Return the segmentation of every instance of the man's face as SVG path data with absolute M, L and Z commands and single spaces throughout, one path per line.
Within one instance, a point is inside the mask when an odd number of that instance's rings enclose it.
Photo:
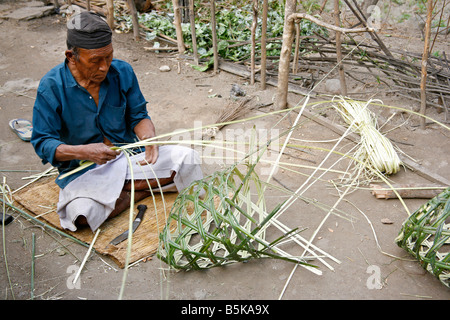
M 105 79 L 112 61 L 113 57 L 113 48 L 112 43 L 104 47 L 96 49 L 79 49 L 79 55 L 78 59 L 73 59 L 78 72 L 84 79 L 94 83 L 101 83 Z

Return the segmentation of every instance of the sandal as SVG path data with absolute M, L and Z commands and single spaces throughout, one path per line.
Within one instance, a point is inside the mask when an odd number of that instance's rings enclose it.
M 24 141 L 29 141 L 31 140 L 32 130 L 33 129 L 32 124 L 29 120 L 23 119 L 14 119 L 9 122 L 9 125 L 14 132 Z
M 0 225 L 3 225 L 4 223 L 5 226 L 11 222 L 12 222 L 13 218 L 11 215 L 5 214 L 5 220 L 3 220 L 3 213 L 0 213 Z

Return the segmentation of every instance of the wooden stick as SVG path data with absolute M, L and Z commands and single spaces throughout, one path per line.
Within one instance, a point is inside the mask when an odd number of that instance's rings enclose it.
M 299 24 L 295 24 L 295 33 L 296 37 L 295 42 L 295 46 L 293 63 L 292 72 L 296 75 L 298 71 L 299 49 L 301 41 L 300 36 L 301 29 L 300 31 L 300 26 Z
M 214 65 L 214 73 L 218 73 L 218 69 L 219 61 L 218 56 L 217 39 L 216 26 L 216 22 L 215 11 L 216 13 L 215 4 L 215 0 L 211 0 L 211 21 L 212 39 L 213 45 Z
M 341 95 L 346 96 L 347 94 L 346 80 L 345 77 L 344 66 L 342 62 L 342 57 L 341 36 L 341 32 L 337 31 L 335 36 L 336 40 L 336 52 L 337 58 L 338 68 L 340 79 L 340 87 Z M 336 26 L 341 26 L 340 15 L 339 0 L 334 0 L 334 6 L 335 22 Z
M 127 1 L 130 11 L 132 19 L 133 28 L 133 32 L 135 40 L 136 41 L 138 41 L 140 36 L 139 29 L 139 24 L 138 19 L 137 12 L 134 0 L 127 0 Z
M 174 23 L 176 31 L 178 49 L 179 53 L 183 53 L 185 52 L 185 48 L 182 30 L 181 26 L 181 22 L 180 9 L 178 4 L 178 0 L 172 0 L 174 13 Z
M 354 6 L 355 4 L 356 9 L 347 1 L 349 0 L 344 0 L 347 5 L 351 10 L 353 13 L 363 25 L 363 26 L 367 27 L 367 23 L 364 15 L 359 8 L 355 0 L 353 0 Z M 369 34 L 372 38 L 380 47 L 383 52 L 388 56 L 392 56 L 391 52 L 389 50 L 378 36 L 377 33 L 372 30 Z M 362 17 L 360 15 L 361 13 Z
M 89 6 L 91 11 L 93 11 L 106 17 L 107 13 L 106 12 L 103 8 L 97 6 L 91 5 Z M 86 9 L 88 8 L 88 6 L 85 2 L 78 0 L 71 0 L 71 4 L 72 3 L 76 5 L 77 5 Z
M 199 63 L 198 53 L 197 46 L 196 36 L 195 19 L 195 15 L 194 0 L 189 0 L 189 14 L 191 30 L 192 44 L 194 62 L 197 66 Z
M 107 21 L 109 26 L 113 31 L 114 27 L 114 5 L 113 0 L 106 0 L 107 14 Z
M 266 70 L 267 66 L 266 61 L 267 59 L 266 54 L 267 50 L 266 46 L 267 38 L 266 32 L 267 34 L 267 29 L 268 7 L 268 0 L 263 0 L 263 10 L 261 38 L 261 89 L 264 90 L 266 89 Z
M 433 0 L 428 0 L 427 5 L 427 16 L 425 28 L 425 34 L 424 47 L 422 59 L 421 82 L 420 86 L 421 90 L 421 99 L 420 114 L 425 115 L 426 109 L 426 92 L 427 70 L 428 60 L 430 44 L 432 15 L 433 4 Z M 425 122 L 425 118 L 421 116 L 420 123 L 421 129 L 425 129 L 426 124 Z
M 386 184 L 387 185 L 379 185 L 371 184 L 371 193 L 378 199 L 394 199 L 398 198 L 397 194 L 391 189 L 395 189 L 402 198 L 422 198 L 429 199 L 433 198 L 442 192 L 446 187 L 442 185 L 430 184 L 396 184 L 392 185 L 392 188 Z
M 292 48 L 294 24 L 297 20 L 306 19 L 326 28 L 343 33 L 351 33 L 372 32 L 373 28 L 357 28 L 353 29 L 343 28 L 326 23 L 308 14 L 302 13 L 295 13 L 295 0 L 286 0 L 285 13 L 286 16 L 283 34 L 283 42 L 280 56 L 277 95 L 277 109 L 283 109 L 287 107 L 288 79 L 289 72 L 290 54 Z
M 252 5 L 253 13 L 253 21 L 251 27 L 251 71 L 250 84 L 254 86 L 255 80 L 255 62 L 256 46 L 255 41 L 257 24 L 258 14 L 258 0 L 253 0 L 253 7 Z

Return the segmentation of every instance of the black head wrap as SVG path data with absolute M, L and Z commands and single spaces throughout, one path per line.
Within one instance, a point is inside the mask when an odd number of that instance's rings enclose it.
M 84 11 L 71 17 L 67 24 L 67 42 L 72 46 L 85 49 L 95 49 L 105 47 L 111 43 L 112 36 L 112 32 L 109 26 L 103 18 L 94 12 Z

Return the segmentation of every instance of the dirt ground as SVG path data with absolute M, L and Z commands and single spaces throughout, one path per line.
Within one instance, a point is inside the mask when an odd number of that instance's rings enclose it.
M 123 299 L 150 300 L 169 299 L 178 300 L 278 300 L 343 300 L 449 300 L 450 291 L 393 242 L 408 214 L 399 200 L 376 200 L 366 188 L 352 191 L 336 207 L 346 213 L 342 216 L 330 215 L 314 206 L 298 202 L 282 217 L 289 225 L 305 227 L 304 236 L 308 238 L 314 235 L 314 244 L 336 258 L 340 263 L 325 258 L 332 270 L 316 259 L 309 262 L 318 266 L 323 275 L 316 275 L 301 267 L 294 269 L 293 263 L 271 259 L 252 260 L 203 271 L 161 272 L 167 266 L 155 257 L 129 268 Z M 0 101 L 0 171 L 13 191 L 27 182 L 21 178 L 46 170 L 30 144 L 22 141 L 8 128 L 8 120 L 15 118 L 31 119 L 37 81 L 49 70 L 64 60 L 65 40 L 65 20 L 60 14 L 28 21 L 0 19 Z M 93 253 L 84 268 L 79 289 L 68 284 L 68 279 L 73 276 L 73 266 L 79 266 L 86 253 L 87 248 L 35 225 L 21 216 L 5 227 L 2 241 L 0 276 L 0 298 L 6 300 L 30 300 L 32 233 L 36 235 L 36 250 L 34 284 L 34 299 L 103 300 L 117 299 L 124 274 L 109 258 Z M 150 45 L 144 41 L 135 42 L 130 34 L 115 34 L 113 38 L 116 58 L 127 60 L 134 68 L 145 96 L 149 102 L 148 109 L 159 134 L 190 128 L 199 120 L 204 125 L 214 123 L 222 108 L 227 104 L 232 84 L 237 84 L 263 104 L 271 103 L 277 88 L 269 87 L 262 92 L 258 83 L 250 85 L 249 80 L 222 71 L 216 75 L 210 71 L 203 73 L 193 70 L 189 60 L 179 59 L 174 54 L 148 52 L 143 48 Z M 418 119 L 401 113 L 393 117 L 386 129 L 396 128 L 387 135 L 397 142 L 401 150 L 430 170 L 449 180 L 449 131 L 431 123 L 425 130 L 418 129 Z M 416 23 L 397 25 L 391 24 L 387 31 L 391 36 L 382 38 L 390 47 L 397 46 L 414 52 L 422 52 L 422 43 Z M 417 105 L 394 94 L 386 94 L 383 86 L 368 78 L 366 85 L 350 82 L 349 91 L 361 99 L 378 98 L 388 105 L 413 108 Z M 332 207 L 339 197 L 337 191 L 328 181 L 337 177 L 330 175 L 311 185 L 304 195 Z M 339 138 L 337 134 L 313 121 L 306 121 L 294 132 L 293 138 L 324 141 Z M 229 129 L 248 129 L 254 124 L 261 128 L 286 129 L 295 118 L 294 114 L 283 119 L 278 115 L 231 125 Z M 315 150 L 308 152 L 289 149 L 283 160 L 317 167 L 326 153 Z M 296 190 L 308 176 L 292 174 L 287 170 L 279 170 L 274 177 L 289 189 Z M 411 171 L 405 169 L 390 178 L 396 183 L 431 183 Z M 421 199 L 405 199 L 406 206 L 412 213 L 427 200 Z M 372 288 L 374 270 L 380 270 L 381 288 Z M 216 163 L 202 166 L 206 175 L 220 168 L 223 164 Z M 438 113 L 435 108 L 429 108 L 429 116 L 439 121 L 444 121 L 444 113 Z M 450 53 L 447 39 L 441 37 L 436 44 L 439 49 Z M 303 95 L 289 94 L 289 101 L 294 105 L 302 101 Z M 271 110 L 269 106 L 252 111 L 248 116 L 265 114 Z M 280 197 L 274 189 L 267 200 L 272 203 L 279 201 Z M 393 111 L 385 108 L 379 112 L 384 119 L 388 119 Z M 8 10 L 11 2 L 0 2 L 1 10 Z M 172 71 L 162 73 L 158 68 L 167 64 Z M 6 82 L 21 80 L 15 88 Z M 320 143 L 320 147 L 329 148 L 334 143 Z M 303 252 L 301 248 L 292 248 L 298 255 Z M 337 169 L 345 170 L 345 164 L 338 164 Z M 322 84 L 316 91 L 326 93 Z M 381 223 L 384 218 L 391 220 L 391 224 Z M 313 235 L 322 221 L 319 231 Z M 7 211 L 15 217 L 16 213 Z

